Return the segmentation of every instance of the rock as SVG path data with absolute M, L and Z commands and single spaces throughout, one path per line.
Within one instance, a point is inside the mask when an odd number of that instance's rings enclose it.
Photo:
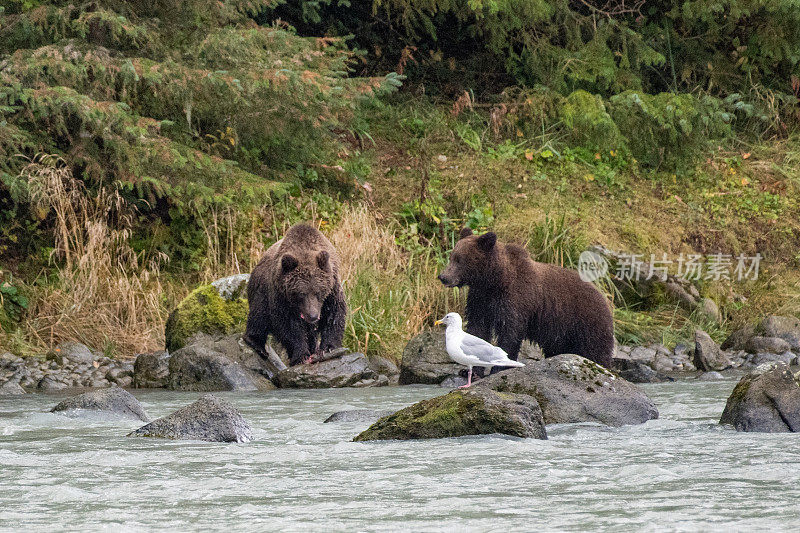
M 741 379 L 728 399 L 719 423 L 733 425 L 737 431 L 752 432 L 800 432 L 800 385 L 785 364 L 769 364 L 761 366 Z
M 497 391 L 532 395 L 542 408 L 545 424 L 560 423 L 597 422 L 612 426 L 642 423 L 658 417 L 658 411 L 653 403 L 641 389 L 593 362 L 574 354 L 563 354 L 519 368 L 503 371 L 485 378 L 472 387 L 487 388 Z
M 680 367 L 676 368 L 676 364 L 675 364 L 670 356 L 659 352 L 656 355 L 651 365 L 654 370 L 659 373 L 672 372 L 676 370 L 680 370 Z M 667 381 L 672 381 L 671 379 L 667 379 Z
M 9 352 L 0 353 L 0 368 L 6 368 L 12 365 L 17 364 L 23 362 L 23 359 Z
M 118 387 L 114 387 L 106 389 L 92 391 L 68 398 L 57 404 L 50 412 L 77 411 L 101 411 L 121 417 L 137 419 L 146 422 L 150 420 L 144 411 L 139 401 L 128 392 Z
M 756 330 L 755 326 L 749 325 L 735 331 L 729 335 L 727 339 L 721 344 L 721 350 L 732 351 L 744 350 L 749 340 L 756 335 Z
M 616 371 L 619 376 L 632 383 L 654 383 L 675 381 L 674 379 L 661 373 L 656 371 L 648 365 L 640 361 L 631 359 L 621 358 L 614 358 L 612 361 L 612 369 Z
M 689 310 L 693 309 L 698 304 L 697 297 L 691 293 L 693 292 L 674 280 L 669 280 L 664 285 L 664 293 L 683 308 Z
M 69 386 L 60 379 L 54 375 L 48 374 L 43 377 L 38 383 L 37 388 L 43 391 L 53 391 L 65 389 Z
M 707 372 L 704 372 L 696 377 L 701 381 L 712 381 L 723 380 L 724 376 L 720 373 L 716 371 L 711 371 Z
M 251 428 L 238 411 L 227 401 L 209 394 L 203 396 L 195 402 L 178 410 L 171 414 L 156 420 L 132 432 L 128 436 L 163 438 L 177 440 L 197 440 L 215 442 L 247 442 L 252 440 L 252 432 Z
M 657 353 L 655 349 L 647 347 L 641 346 L 635 346 L 631 351 L 629 355 L 630 359 L 638 361 L 649 365 L 654 359 Z
M 765 336 L 781 338 L 789 343 L 793 351 L 800 353 L 800 318 L 789 316 L 779 316 L 771 315 L 764 318 L 760 324 L 760 329 Z
M 541 410 L 534 399 L 525 394 L 500 393 L 487 389 L 456 390 L 446 395 L 422 401 L 379 420 L 355 438 L 354 441 L 428 439 L 499 433 L 519 437 L 547 439 Z
M 140 354 L 136 357 L 134 365 L 133 382 L 133 386 L 137 388 L 166 388 L 168 384 L 169 372 L 169 354 L 165 351 Z
M 66 342 L 60 344 L 53 349 L 53 351 L 48 358 L 54 357 L 59 359 L 63 358 L 73 363 L 82 363 L 91 364 L 95 361 L 95 356 L 89 348 L 82 343 L 74 342 Z
M 752 354 L 748 354 L 747 352 L 740 350 L 728 352 L 728 357 L 734 367 L 738 368 L 745 364 L 748 359 L 752 357 Z
M 715 322 L 719 322 L 721 319 L 721 315 L 719 309 L 717 305 L 712 299 L 705 297 L 700 300 L 698 304 L 698 310 L 699 312 Z
M 786 352 L 782 354 L 774 353 L 759 353 L 752 355 L 748 360 L 749 366 L 754 367 L 767 363 L 781 363 L 789 365 L 793 364 L 796 358 L 792 352 Z
M 0 396 L 7 396 L 27 394 L 22 386 L 16 381 L 12 381 L 10 380 L 0 385 Z
M 132 386 L 133 379 L 131 375 L 125 374 L 117 378 L 114 382 L 117 386 L 125 388 Z
M 697 369 L 703 371 L 715 371 L 724 370 L 732 367 L 732 363 L 708 334 L 699 329 L 695 331 L 695 341 L 694 364 Z
M 467 379 L 465 377 L 458 375 L 460 376 L 449 376 L 442 381 L 439 386 L 443 388 L 457 388 L 461 387 L 467 383 Z
M 221 297 L 227 300 L 232 300 L 239 297 L 246 297 L 247 285 L 251 274 L 247 273 L 233 275 L 213 281 L 211 284 L 218 292 Z
M 348 353 L 341 356 L 319 362 L 307 364 L 299 364 L 286 369 L 276 375 L 275 382 L 280 388 L 333 388 L 359 386 L 377 386 L 378 374 L 370 368 L 367 358 L 362 353 Z
M 784 339 L 777 337 L 753 336 L 747 343 L 745 349 L 750 353 L 772 353 L 779 354 L 791 350 L 791 345 Z
M 275 388 L 268 377 L 247 367 L 242 361 L 248 358 L 247 351 L 260 362 L 266 364 L 263 360 L 241 341 L 241 335 L 228 336 L 216 339 L 207 335 L 194 336 L 192 343 L 173 353 L 169 359 L 168 366 L 169 371 L 168 388 L 175 390 L 211 392 L 212 391 L 242 391 L 271 390 Z
M 388 358 L 378 355 L 374 355 L 368 358 L 368 363 L 371 369 L 377 374 L 386 376 L 388 382 L 397 383 L 400 371 L 395 363 Z
M 448 355 L 445 347 L 444 332 L 429 330 L 421 333 L 410 340 L 404 349 L 401 364 L 399 381 L 400 385 L 411 384 L 439 384 L 449 376 L 457 376 L 463 367 L 453 362 Z
M 373 422 L 381 418 L 391 414 L 395 411 L 389 410 L 378 410 L 361 409 L 357 410 L 345 410 L 334 413 L 327 418 L 323 423 L 343 422 L 347 423 L 352 422 Z
M 624 301 L 630 304 L 638 302 L 642 302 L 646 307 L 657 305 L 666 299 L 675 302 L 685 309 L 693 312 L 699 305 L 699 293 L 689 280 L 670 274 L 665 274 L 657 270 L 659 265 L 654 265 L 653 276 L 648 277 L 651 272 L 650 263 L 645 261 L 640 262 L 637 266 L 641 275 L 623 279 L 611 273 L 620 271 L 619 267 L 630 263 L 630 254 L 617 252 L 596 244 L 589 249 L 602 256 L 609 265 L 609 277 L 620 293 Z
M 240 275 L 215 280 L 210 284 L 201 286 L 189 294 L 169 315 L 165 328 L 166 349 L 171 353 L 187 345 L 191 337 L 199 332 L 211 335 L 224 335 L 243 332 L 248 312 L 248 306 L 246 298 L 246 283 Z

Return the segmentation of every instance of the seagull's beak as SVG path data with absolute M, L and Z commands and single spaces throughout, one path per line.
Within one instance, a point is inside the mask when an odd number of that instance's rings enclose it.
M 443 322 L 440 320 L 436 320 L 434 324 L 435 325 L 441 325 Z

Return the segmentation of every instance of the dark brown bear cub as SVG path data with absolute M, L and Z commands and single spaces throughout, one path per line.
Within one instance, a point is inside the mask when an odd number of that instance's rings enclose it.
M 518 246 L 498 243 L 494 232 L 476 236 L 465 227 L 451 255 L 449 264 L 438 278 L 448 287 L 469 286 L 466 306 L 467 332 L 487 340 L 496 335 L 498 345 L 515 361 L 522 342 L 526 338 L 538 344 L 547 358 L 566 352 L 577 354 L 606 367 L 610 367 L 614 346 L 613 321 L 608 301 L 592 284 L 582 281 L 577 272 L 549 264 L 539 263 L 532 260 L 526 250 Z
M 249 311 L 244 340 L 260 355 L 266 358 L 265 345 L 268 335 L 272 334 L 287 350 L 291 366 L 309 360 L 312 356 L 341 347 L 347 310 L 344 293 L 339 278 L 339 258 L 333 246 L 323 234 L 311 226 L 300 224 L 290 228 L 282 239 L 272 245 L 252 272 L 248 286 Z

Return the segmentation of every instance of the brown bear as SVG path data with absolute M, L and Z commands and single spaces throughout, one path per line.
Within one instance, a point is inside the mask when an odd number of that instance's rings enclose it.
M 473 235 L 471 230 L 464 228 L 455 246 L 448 265 L 439 276 L 440 282 L 449 287 L 469 286 L 466 305 L 467 332 L 487 340 L 496 335 L 498 345 L 507 352 L 509 358 L 516 360 L 522 341 L 526 338 L 538 344 L 546 357 L 567 353 L 578 354 L 606 367 L 610 367 L 614 348 L 613 319 L 608 301 L 592 284 L 582 281 L 577 272 L 557 266 L 533 261 L 525 249 L 515 245 L 498 243 L 495 233 L 490 232 L 480 236 Z
M 310 361 L 313 356 L 341 347 L 347 311 L 345 297 L 339 278 L 339 258 L 332 244 L 320 231 L 308 225 L 299 224 L 290 228 L 283 238 L 271 246 L 252 272 L 248 286 L 249 311 L 244 339 L 259 355 L 266 358 L 265 346 L 267 335 L 271 334 L 286 348 L 291 365 Z

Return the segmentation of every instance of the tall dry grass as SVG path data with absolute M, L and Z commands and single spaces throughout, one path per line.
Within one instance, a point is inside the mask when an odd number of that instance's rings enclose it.
M 328 237 L 340 253 L 342 278 L 350 309 L 345 340 L 346 347 L 372 355 L 380 354 L 399 361 L 404 346 L 411 337 L 448 311 L 463 309 L 463 295 L 443 287 L 436 277 L 440 266 L 433 253 L 412 255 L 401 248 L 395 241 L 394 227 L 380 221 L 363 205 L 347 207 Z
M 62 341 L 77 340 L 97 349 L 116 354 L 131 354 L 163 347 L 163 328 L 166 314 L 161 303 L 164 290 L 160 281 L 160 268 L 168 259 L 161 252 L 150 255 L 135 252 L 129 243 L 132 211 L 123 198 L 116 192 L 101 188 L 96 194 L 89 194 L 81 181 L 74 178 L 69 168 L 56 158 L 48 156 L 32 160 L 21 173 L 28 180 L 31 203 L 43 218 L 52 215 L 55 246 L 51 257 L 56 265 L 55 279 L 43 280 L 31 301 L 27 320 L 22 324 L 25 340 L 35 348 L 47 349 Z
M 291 223 L 268 206 L 256 214 L 210 208 L 201 219 L 206 242 L 199 273 L 185 278 L 163 277 L 161 270 L 168 259 L 164 254 L 137 253 L 130 244 L 133 210 L 117 192 L 103 189 L 91 194 L 58 158 L 41 157 L 29 163 L 22 173 L 29 185 L 31 206 L 43 217 L 51 220 L 55 246 L 52 252 L 53 269 L 33 285 L 27 316 L 11 344 L 25 344 L 24 351 L 42 353 L 63 341 L 76 340 L 118 356 L 130 356 L 143 351 L 163 348 L 163 332 L 170 304 L 178 301 L 198 283 L 241 272 L 249 272 L 266 251 L 265 243 L 279 238 Z M 443 288 L 435 277 L 442 266 L 435 252 L 411 254 L 396 243 L 394 223 L 384 223 L 364 205 L 344 206 L 335 223 L 328 225 L 314 215 L 309 222 L 328 233 L 341 258 L 341 274 L 350 307 L 345 340 L 346 347 L 372 355 L 378 354 L 399 360 L 407 340 L 448 311 L 463 309 L 463 294 Z

